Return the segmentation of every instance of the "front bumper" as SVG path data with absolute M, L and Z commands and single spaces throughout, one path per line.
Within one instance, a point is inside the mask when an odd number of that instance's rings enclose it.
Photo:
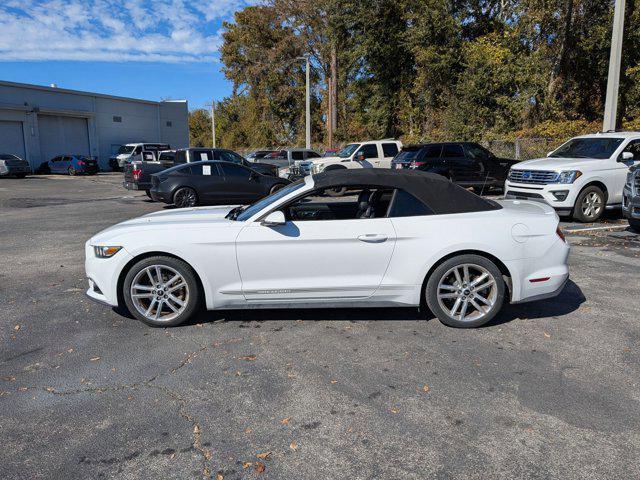
M 640 192 L 636 192 L 635 196 L 628 186 L 625 186 L 623 190 L 622 212 L 625 218 L 630 219 L 628 218 L 636 219 L 640 220 Z
M 507 180 L 505 183 L 505 199 L 529 200 L 547 203 L 557 211 L 563 213 L 569 213 L 573 210 L 576 199 L 580 190 L 575 184 L 549 184 L 545 185 L 527 184 L 518 184 Z
M 93 246 L 86 242 L 85 247 L 85 270 L 89 285 L 86 294 L 89 298 L 103 304 L 111 306 L 118 306 L 117 284 L 120 273 L 126 265 L 126 264 L 134 258 L 123 248 L 111 258 L 97 258 L 94 253 Z

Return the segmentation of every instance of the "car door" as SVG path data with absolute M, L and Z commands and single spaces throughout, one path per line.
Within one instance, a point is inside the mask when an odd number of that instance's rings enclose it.
M 506 178 L 506 173 L 510 167 L 502 166 L 497 158 L 493 156 L 490 152 L 479 145 L 471 143 L 464 145 L 465 155 L 469 162 L 475 162 L 475 170 L 472 166 L 470 174 L 476 177 L 476 184 L 488 187 L 497 186 L 502 186 Z
M 224 189 L 229 199 L 233 202 L 242 202 L 240 203 L 252 202 L 264 196 L 268 193 L 264 184 L 260 182 L 260 177 L 255 175 L 253 171 L 243 166 L 227 162 L 220 162 L 219 165 L 222 171 L 224 178 Z
M 626 180 L 629 167 L 640 164 L 640 140 L 631 140 L 625 147 L 617 160 L 615 174 L 615 192 L 610 192 L 610 196 L 609 203 L 622 203 L 622 193 Z M 633 159 L 629 160 L 623 160 L 622 155 L 625 152 L 629 152 L 633 154 Z
M 328 202 L 321 192 L 314 192 L 291 202 L 280 210 L 287 212 L 291 205 L 305 204 L 306 220 L 287 220 L 284 225 L 268 226 L 257 221 L 249 223 L 239 234 L 236 241 L 238 266 L 242 280 L 242 291 L 247 301 L 261 303 L 297 301 L 362 299 L 371 296 L 378 288 L 391 259 L 396 239 L 395 231 L 389 219 L 384 216 L 380 218 L 360 218 L 326 219 L 327 207 L 340 209 L 339 202 L 355 202 L 352 196 L 341 197 L 337 202 Z M 312 215 L 314 201 L 320 215 Z
M 382 156 L 377 165 L 380 168 L 391 168 L 391 163 L 394 157 L 398 154 L 399 150 L 398 145 L 394 142 L 383 142 L 381 145 L 382 152 Z
M 379 161 L 379 157 L 378 148 L 376 144 L 365 144 L 360 147 L 356 152 L 353 157 L 355 161 L 359 163 L 362 167 L 367 168 L 373 168 L 378 166 Z
M 55 157 L 48 162 L 49 169 L 51 173 L 58 173 L 59 169 L 59 163 L 61 159 L 61 157 Z
M 445 167 L 449 172 L 450 178 L 453 182 L 463 186 L 472 186 L 482 182 L 479 179 L 481 175 L 480 166 L 473 160 L 465 157 L 464 150 L 460 144 L 444 144 L 442 150 L 441 157 Z
M 201 162 L 191 164 L 185 168 L 185 172 L 189 172 L 190 176 L 188 181 L 196 191 L 201 204 L 232 203 L 234 202 L 227 202 L 227 198 L 224 192 L 225 185 L 224 178 L 216 162 Z

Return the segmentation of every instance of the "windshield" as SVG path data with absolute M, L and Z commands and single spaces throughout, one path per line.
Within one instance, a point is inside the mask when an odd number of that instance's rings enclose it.
M 611 157 L 623 140 L 622 138 L 577 138 L 569 141 L 551 153 L 548 157 L 557 158 L 587 158 L 606 159 Z
M 230 219 L 240 221 L 245 221 L 257 213 L 271 204 L 279 200 L 292 192 L 297 190 L 304 186 L 305 182 L 301 179 L 294 183 L 292 183 L 255 203 L 246 208 L 240 207 L 231 211 L 226 217 Z
M 119 148 L 118 153 L 119 154 L 129 154 L 134 151 L 135 146 L 127 145 L 123 145 Z
M 337 156 L 341 158 L 347 158 L 351 156 L 356 150 L 360 145 L 361 144 L 349 144 L 342 149 L 342 150 L 337 153 Z

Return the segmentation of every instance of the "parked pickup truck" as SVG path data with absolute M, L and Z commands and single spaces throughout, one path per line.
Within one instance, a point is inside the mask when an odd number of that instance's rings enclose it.
M 159 152 L 157 160 L 149 161 L 135 161 L 124 165 L 124 179 L 123 186 L 130 190 L 143 190 L 149 197 L 152 184 L 151 175 L 177 165 L 206 160 L 221 160 L 243 165 L 265 175 L 277 176 L 277 167 L 271 164 L 250 162 L 232 150 L 200 148 L 189 148 L 187 149 L 170 150 Z

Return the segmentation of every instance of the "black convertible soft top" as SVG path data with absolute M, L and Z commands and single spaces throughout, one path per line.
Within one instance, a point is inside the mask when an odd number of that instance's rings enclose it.
M 361 169 L 338 169 L 313 175 L 314 185 L 319 188 L 350 186 L 372 186 L 402 189 L 411 194 L 433 210 L 434 214 L 450 214 L 498 210 L 502 208 L 499 204 L 476 195 L 457 185 L 440 175 L 416 170 L 398 170 L 367 168 Z

